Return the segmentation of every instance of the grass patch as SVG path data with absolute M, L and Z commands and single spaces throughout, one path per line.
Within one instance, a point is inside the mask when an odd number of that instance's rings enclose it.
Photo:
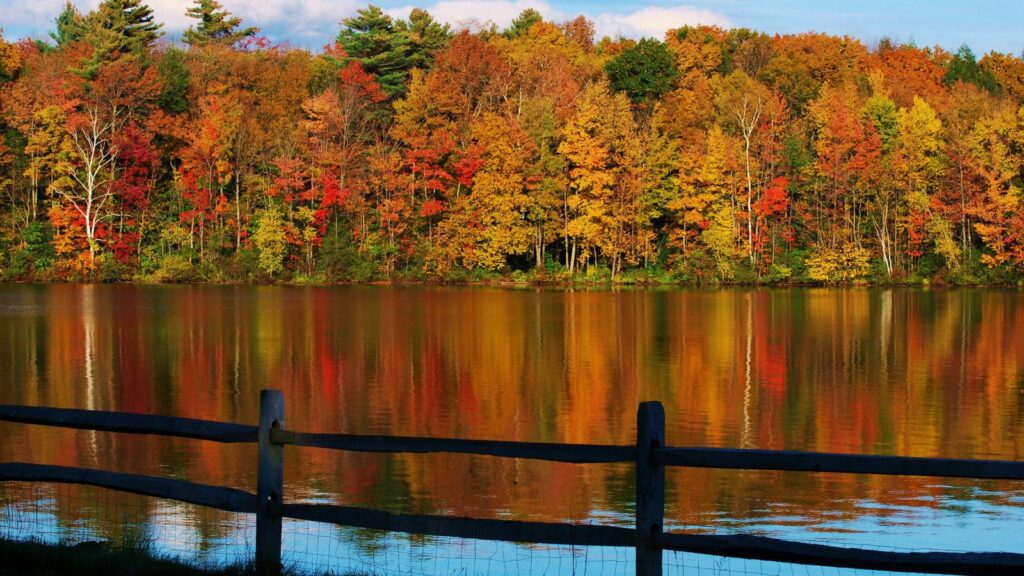
M 87 542 L 75 545 L 51 544 L 34 541 L 14 541 L 0 539 L 0 576 L 54 576 L 72 573 L 76 576 L 249 576 L 255 574 L 254 567 L 248 563 L 219 568 L 205 568 L 177 559 L 154 555 L 146 545 L 115 548 L 101 542 Z M 286 568 L 281 576 L 331 576 L 328 572 L 306 573 Z
M 242 576 L 253 572 L 248 567 L 239 565 L 217 570 L 204 569 L 179 560 L 154 556 L 144 547 L 130 547 L 123 549 L 116 549 L 100 542 L 87 542 L 75 545 L 49 544 L 36 541 L 18 541 L 0 540 L 0 576 L 35 576 L 64 574 L 72 572 L 79 576 L 87 576 L 107 574 L 113 576 Z

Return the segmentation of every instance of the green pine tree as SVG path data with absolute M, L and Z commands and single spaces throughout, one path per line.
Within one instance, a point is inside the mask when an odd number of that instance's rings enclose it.
M 190 81 L 188 69 L 186 65 L 186 55 L 184 51 L 175 47 L 170 47 L 162 55 L 157 64 L 157 69 L 161 83 L 161 93 L 158 100 L 160 108 L 166 112 L 178 114 L 188 111 L 188 90 Z
M 408 21 L 401 20 L 396 23 L 396 29 L 407 36 L 410 41 L 410 55 L 412 67 L 426 69 L 430 67 L 436 53 L 447 45 L 451 38 L 452 34 L 449 24 L 440 24 L 426 11 L 415 7 L 410 13 Z
M 343 27 L 337 37 L 337 41 L 344 49 L 349 58 L 359 61 L 367 72 L 374 74 L 378 83 L 391 98 L 403 92 L 406 79 L 413 64 L 411 53 L 411 41 L 409 36 L 396 28 L 391 18 L 378 7 L 371 5 L 367 8 L 358 10 L 356 16 L 342 20 Z
M 96 10 L 88 14 L 84 19 L 82 38 L 94 48 L 93 57 L 78 72 L 87 76 L 92 76 L 104 62 L 111 61 L 123 56 L 139 55 L 162 35 L 160 29 L 162 25 L 154 22 L 152 10 L 140 0 L 103 0 Z
M 520 13 L 512 22 L 509 28 L 502 33 L 507 38 L 516 38 L 526 33 L 534 24 L 543 22 L 543 16 L 536 10 L 532 8 L 527 8 Z
M 993 94 L 999 94 L 999 86 L 997 81 L 991 73 L 980 66 L 972 50 L 965 43 L 950 60 L 947 66 L 947 71 L 942 81 L 947 85 L 952 85 L 958 82 L 971 83 Z
M 245 38 L 253 36 L 259 32 L 259 28 L 255 27 L 239 28 L 243 19 L 231 15 L 217 0 L 194 0 L 194 5 L 186 11 L 186 15 L 199 21 L 195 27 L 189 27 L 184 34 L 183 41 L 192 46 L 214 43 L 220 43 L 231 45 Z
M 65 4 L 64 8 L 55 20 L 56 30 L 48 34 L 54 41 L 58 47 L 62 47 L 81 39 L 84 29 L 84 18 L 75 6 L 68 0 Z
M 109 42 L 109 53 L 139 53 L 163 35 L 160 29 L 162 25 L 154 22 L 152 9 L 140 0 L 103 0 L 95 12 L 89 15 L 87 27 L 90 32 L 101 31 Z

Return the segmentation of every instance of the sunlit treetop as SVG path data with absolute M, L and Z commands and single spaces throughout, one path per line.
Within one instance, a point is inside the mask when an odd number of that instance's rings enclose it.
M 12 80 L 17 73 L 21 65 L 21 59 L 20 54 L 15 46 L 6 42 L 3 37 L 2 30 L 0 30 L 0 83 L 6 82 Z

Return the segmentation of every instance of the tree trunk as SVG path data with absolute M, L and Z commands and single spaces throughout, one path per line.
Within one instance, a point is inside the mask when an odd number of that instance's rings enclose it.
M 755 263 L 755 254 L 753 242 L 753 225 L 752 202 L 752 180 L 750 166 L 750 137 L 749 133 L 745 131 L 745 166 L 747 186 L 747 197 L 746 201 L 748 246 L 750 264 L 753 270 Z
M 543 268 L 544 261 L 543 236 L 543 227 L 538 224 L 537 229 L 535 245 L 535 264 L 537 269 Z
M 240 185 L 240 174 L 236 172 L 235 179 L 235 190 L 236 212 L 236 254 L 240 251 L 241 235 L 242 226 L 241 219 Z
M 576 259 L 577 244 L 575 239 L 572 239 L 571 246 L 571 254 L 567 251 L 568 263 L 568 268 L 570 277 L 574 276 Z

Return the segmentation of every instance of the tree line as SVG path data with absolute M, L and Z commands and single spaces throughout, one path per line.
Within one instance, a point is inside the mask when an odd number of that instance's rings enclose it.
M 992 51 L 979 59 L 966 45 L 955 53 L 885 40 L 870 48 L 854 38 L 813 33 L 773 36 L 747 29 L 689 26 L 668 30 L 663 39 L 595 38 L 594 25 L 584 18 L 554 23 L 527 9 L 505 30 L 486 23 L 455 30 L 419 9 L 398 20 L 372 5 L 343 20 L 334 43 L 317 52 L 271 42 L 213 0 L 196 0 L 186 13 L 195 23 L 172 43 L 143 0 L 105 0 L 85 15 L 68 1 L 47 39 L 0 40 L 0 275 L 7 280 L 303 281 L 440 280 L 516 280 L 723 283 L 874 282 L 1008 283 L 1024 280 L 1024 60 Z

